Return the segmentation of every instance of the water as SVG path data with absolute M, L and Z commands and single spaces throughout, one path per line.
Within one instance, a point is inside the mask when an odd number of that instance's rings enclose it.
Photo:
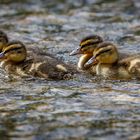
M 48 81 L 40 79 L 29 79 L 9 80 L 4 71 L 0 70 L 0 76 L 1 79 L 0 84 L 0 139 L 22 140 L 25 139 L 31 140 L 62 139 L 73 139 L 82 140 L 86 139 L 105 140 L 136 140 L 140 139 L 140 88 L 140 81 L 136 80 L 127 81 L 111 80 L 96 80 L 96 78 L 81 73 L 74 78 L 66 81 Z M 140 52 L 140 9 L 140 2 L 137 0 L 116 0 L 118 1 L 106 0 L 55 0 L 37 1 L 30 0 L 18 1 L 8 0 L 4 1 L 0 0 L 0 28 L 6 32 L 11 40 L 19 39 L 27 45 L 27 48 L 32 47 L 38 47 L 43 50 L 53 54 L 67 62 L 77 63 L 79 57 L 70 57 L 69 54 L 72 50 L 78 46 L 81 39 L 90 34 L 99 34 L 106 40 L 111 41 L 117 44 L 120 51 L 128 53 L 135 53 Z

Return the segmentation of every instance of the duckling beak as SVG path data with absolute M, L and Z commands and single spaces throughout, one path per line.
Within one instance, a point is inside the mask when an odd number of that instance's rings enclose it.
M 97 61 L 95 56 L 94 56 L 90 58 L 86 64 L 90 65 L 93 64 L 97 64 L 99 62 Z
M 70 53 L 70 57 L 71 56 L 79 54 L 83 54 L 82 53 L 80 49 L 82 48 L 78 48 L 74 50 Z
M 0 58 L 3 58 L 4 56 L 4 52 L 1 52 L 0 54 Z

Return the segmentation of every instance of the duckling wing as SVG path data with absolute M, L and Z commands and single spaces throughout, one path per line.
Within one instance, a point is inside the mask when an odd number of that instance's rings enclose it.
M 61 60 L 48 53 L 41 51 L 43 50 L 37 49 L 31 49 L 31 47 L 28 51 L 28 58 L 33 59 L 33 64 L 32 64 L 29 66 L 29 64 L 27 64 L 28 66 L 25 65 L 26 69 L 27 70 L 29 71 L 29 73 L 33 74 L 35 76 L 46 78 L 48 79 L 48 77 L 52 79 L 64 79 L 62 78 L 66 75 L 72 75 L 77 72 L 76 65 L 75 67 L 71 64 L 67 64 L 65 63 Z M 29 70 L 27 69 L 30 67 L 30 69 Z
M 46 63 L 50 63 L 49 64 L 54 66 L 57 67 L 57 68 L 63 70 L 61 71 L 66 71 L 66 70 L 73 73 L 77 73 L 78 72 L 76 68 L 76 66 L 73 66 L 75 65 L 69 63 L 67 64 L 62 61 L 62 60 L 55 57 L 51 54 L 45 52 L 39 49 L 31 49 L 31 47 L 29 51 L 28 49 L 28 54 L 29 58 L 34 59 L 34 62 L 39 62 L 46 61 Z
M 49 66 L 47 67 L 51 66 L 49 67 L 54 67 L 58 69 L 58 71 L 63 71 L 61 72 L 65 71 L 64 72 L 76 73 L 77 72 L 76 68 L 77 67 L 71 64 L 67 64 L 63 62 L 63 61 L 59 59 L 54 57 L 55 56 L 48 55 L 44 55 L 42 59 L 42 56 L 38 56 L 36 60 L 35 58 L 35 61 L 40 62 L 38 61 L 42 62 L 42 60 Z
M 60 69 L 55 65 L 52 64 L 45 61 L 46 62 L 44 62 L 37 67 L 35 68 L 37 68 L 36 71 L 36 76 L 37 76 L 49 79 L 63 79 L 63 76 L 69 72 L 65 71 L 65 68 L 64 70 Z
M 43 56 L 43 59 L 41 56 L 37 56 L 36 58 L 29 60 L 24 63 L 23 69 L 29 73 L 31 75 L 44 78 L 47 79 L 67 79 L 71 78 L 71 77 L 74 73 L 74 68 L 73 68 L 61 61 L 59 61 L 59 60 L 49 56 Z

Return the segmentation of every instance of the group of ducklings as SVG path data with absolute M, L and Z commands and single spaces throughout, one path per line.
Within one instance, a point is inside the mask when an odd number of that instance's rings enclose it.
M 32 51 L 35 49 L 30 50 L 26 48 L 24 44 L 20 41 L 9 41 L 7 34 L 2 31 L 0 31 L 0 66 L 9 74 L 14 75 L 12 74 L 22 77 L 30 77 L 30 76 L 43 78 L 48 79 L 58 80 L 67 79 L 71 78 L 73 74 L 77 72 L 77 71 L 72 65 L 66 64 L 60 60 L 57 59 L 48 53 L 36 52 Z M 79 58 L 78 66 L 77 64 L 78 71 L 80 70 L 88 72 L 94 75 L 100 75 L 106 78 L 112 79 L 125 79 L 140 78 L 140 55 L 137 55 L 131 56 L 121 53 L 119 55 L 117 47 L 112 43 L 103 41 L 102 37 L 101 37 L 97 35 L 92 35 L 84 38 L 80 43 L 79 47 L 71 52 L 70 55 L 74 55 L 81 54 L 83 55 Z
M 110 79 L 127 79 L 140 78 L 140 57 L 139 53 L 132 56 L 127 55 L 129 54 L 119 53 L 117 47 L 112 43 L 103 41 L 103 40 L 100 36 L 96 35 L 92 35 L 83 39 L 80 43 L 79 47 L 70 53 L 70 55 L 73 55 L 82 54 L 82 55 L 79 60 L 77 68 L 84 71 L 87 71 L 93 74 L 102 76 L 102 77 Z

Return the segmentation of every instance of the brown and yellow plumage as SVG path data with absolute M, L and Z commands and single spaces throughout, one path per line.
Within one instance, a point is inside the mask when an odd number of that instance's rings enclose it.
M 74 67 L 72 67 L 57 59 L 46 53 L 42 54 L 44 55 L 40 55 L 38 54 L 40 53 L 32 54 L 30 49 L 29 54 L 25 46 L 22 42 L 18 41 L 13 41 L 9 43 L 3 48 L 1 53 L 0 54 L 1 67 L 5 69 L 9 74 L 14 74 L 22 77 L 27 76 L 33 76 L 48 79 L 53 79 L 58 80 L 70 78 L 74 73 L 75 72 Z
M 140 56 L 139 54 L 134 56 L 134 55 L 123 58 L 120 57 L 117 49 L 115 45 L 111 43 L 105 42 L 102 43 L 96 47 L 93 53 L 93 57 L 88 61 L 91 61 L 92 64 L 94 60 L 95 61 L 97 62 L 96 70 L 96 74 L 99 75 L 100 75 L 106 78 L 124 79 L 140 78 Z
M 87 61 L 93 56 L 93 52 L 94 50 L 98 45 L 99 44 L 103 42 L 103 40 L 100 36 L 96 35 L 91 35 L 89 36 L 88 36 L 82 39 L 79 45 L 79 47 L 71 52 L 70 55 L 76 55 L 81 54 L 81 58 L 80 56 L 77 66 L 77 69 L 81 71 L 81 70 L 84 71 L 88 72 L 92 74 L 95 74 L 95 71 L 96 63 L 92 64 L 94 63 L 90 64 L 86 64 Z

